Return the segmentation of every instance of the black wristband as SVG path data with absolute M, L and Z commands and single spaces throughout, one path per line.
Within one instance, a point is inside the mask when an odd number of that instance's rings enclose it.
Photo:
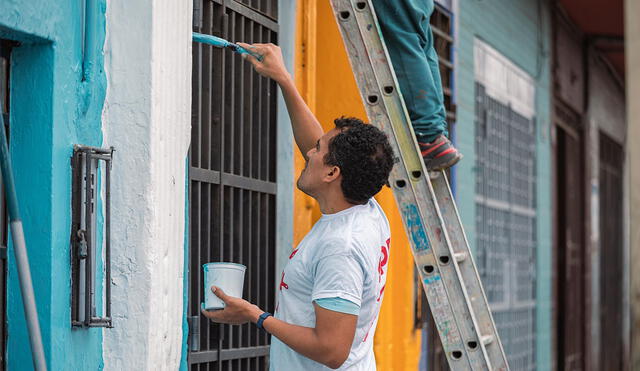
M 268 312 L 263 312 L 259 317 L 256 323 L 256 325 L 259 329 L 264 330 L 263 323 L 265 319 L 271 316 L 272 316 L 272 314 Z

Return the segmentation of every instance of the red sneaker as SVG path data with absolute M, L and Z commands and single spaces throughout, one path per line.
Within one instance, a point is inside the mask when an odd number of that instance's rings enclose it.
M 432 143 L 424 143 L 418 142 L 420 150 L 428 171 L 435 171 L 444 170 L 454 165 L 462 159 L 463 155 L 458 152 L 458 151 L 444 135 L 439 135 Z

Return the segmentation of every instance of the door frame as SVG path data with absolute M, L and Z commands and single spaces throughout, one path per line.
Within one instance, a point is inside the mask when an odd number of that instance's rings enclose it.
M 558 166 L 557 129 L 578 130 L 580 147 L 580 180 L 576 183 L 581 185 L 582 215 L 580 219 L 583 247 L 583 254 L 584 268 L 582 277 L 584 286 L 583 304 L 585 308 L 583 322 L 585 338 L 583 354 L 585 370 L 589 370 L 595 361 L 591 338 L 592 326 L 591 320 L 592 312 L 591 304 L 593 299 L 591 287 L 592 267 L 588 252 L 592 249 L 591 232 L 591 186 L 592 148 L 590 144 L 592 133 L 585 119 L 588 105 L 589 90 L 588 67 L 588 42 L 582 33 L 568 17 L 561 4 L 550 2 L 551 9 L 555 11 L 555 15 L 551 17 L 551 85 L 553 90 L 550 103 L 551 119 L 550 131 L 551 143 L 551 219 L 552 247 L 551 254 L 552 264 L 551 279 L 553 283 L 551 289 L 551 303 L 552 307 L 551 320 L 552 327 L 551 344 L 552 370 L 559 370 L 558 358 L 559 342 L 558 335 L 560 314 L 558 310 L 560 301 L 559 292 L 559 253 L 558 208 L 559 195 L 557 174 Z M 561 80 L 558 75 L 559 68 L 558 33 L 561 28 L 570 33 L 575 43 L 579 44 L 582 61 L 582 70 L 579 77 L 583 79 L 584 87 L 579 107 L 572 107 L 561 98 L 560 89 Z M 564 122 L 558 113 L 559 108 L 569 110 L 577 115 L 576 127 Z
M 582 248 L 579 255 L 582 262 L 583 269 L 581 278 L 583 290 L 582 303 L 584 309 L 582 323 L 584 338 L 582 353 L 584 357 L 584 368 L 587 370 L 591 369 L 592 362 L 591 355 L 591 302 L 592 298 L 591 287 L 591 266 L 588 252 L 590 243 L 588 238 L 589 234 L 590 206 L 588 195 L 588 177 L 587 170 L 590 166 L 588 152 L 588 134 L 583 121 L 583 116 L 572 110 L 557 97 L 554 97 L 552 108 L 552 187 L 552 257 L 553 264 L 552 273 L 552 319 L 553 369 L 558 370 L 562 369 L 559 356 L 560 342 L 564 340 L 559 338 L 560 328 L 563 323 L 562 319 L 564 314 L 559 311 L 561 307 L 561 287 L 564 283 L 560 263 L 560 247 L 559 216 L 560 194 L 558 172 L 559 167 L 558 130 L 562 130 L 566 133 L 575 137 L 579 143 L 580 159 L 578 174 L 580 178 L 576 183 L 580 185 L 581 217 L 577 222 L 581 239 Z M 558 109 L 568 110 L 575 114 L 577 118 L 575 124 L 571 124 L 558 115 Z
M 618 261 L 613 262 L 619 264 L 613 267 L 619 269 L 621 282 L 623 282 L 625 273 L 624 264 L 625 255 L 624 230 L 624 213 L 625 163 L 625 147 L 604 131 L 600 129 L 596 131 L 598 144 L 598 190 L 599 194 L 598 199 L 598 225 L 594 226 L 598 231 L 600 247 L 602 250 L 602 241 L 608 240 L 602 230 L 602 224 L 605 219 L 601 214 L 605 209 L 605 200 L 608 199 L 602 177 L 603 163 L 604 142 L 607 141 L 620 148 L 615 149 L 620 151 L 620 165 L 619 169 L 621 203 L 619 212 L 620 240 L 619 242 Z M 620 287 L 620 295 L 619 300 L 615 309 L 619 310 L 621 316 L 619 326 L 620 347 L 618 355 L 620 362 L 621 369 L 626 370 L 629 368 L 625 354 L 624 333 L 624 304 L 625 290 L 624 285 Z M 600 305 L 604 303 L 603 299 L 607 278 L 603 273 L 606 266 L 604 262 L 608 262 L 607 256 L 612 255 L 608 252 L 605 254 L 601 252 L 600 257 L 599 264 L 602 268 L 597 283 L 599 290 L 598 296 L 594 299 L 599 301 Z M 602 354 L 601 350 L 605 347 L 605 335 L 602 330 L 605 326 L 604 314 L 601 305 L 601 310 L 597 319 L 599 326 L 599 335 L 601 339 L 597 351 Z M 598 359 L 597 369 L 602 369 L 604 360 L 601 355 Z

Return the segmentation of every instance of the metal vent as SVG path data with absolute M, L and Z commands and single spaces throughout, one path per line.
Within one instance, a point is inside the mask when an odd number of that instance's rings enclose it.
M 82 146 L 75 146 L 72 161 L 73 186 L 72 201 L 71 265 L 72 269 L 72 325 L 79 327 L 112 327 L 111 315 L 110 262 L 110 178 L 113 147 L 109 149 L 104 149 Z M 104 182 L 104 203 L 100 199 L 102 179 Z M 99 229 L 97 219 L 104 217 L 104 228 Z M 103 216 L 97 212 L 102 209 L 105 211 Z M 104 241 L 103 245 L 97 242 Z

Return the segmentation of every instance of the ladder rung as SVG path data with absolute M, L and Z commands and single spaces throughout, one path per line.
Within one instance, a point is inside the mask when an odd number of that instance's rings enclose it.
M 494 341 L 494 336 L 492 335 L 486 335 L 481 338 L 482 342 L 485 346 L 488 345 Z
M 467 257 L 467 254 L 464 252 L 458 252 L 460 253 L 455 253 L 454 255 L 456 262 L 460 263 L 460 262 L 464 261 Z

